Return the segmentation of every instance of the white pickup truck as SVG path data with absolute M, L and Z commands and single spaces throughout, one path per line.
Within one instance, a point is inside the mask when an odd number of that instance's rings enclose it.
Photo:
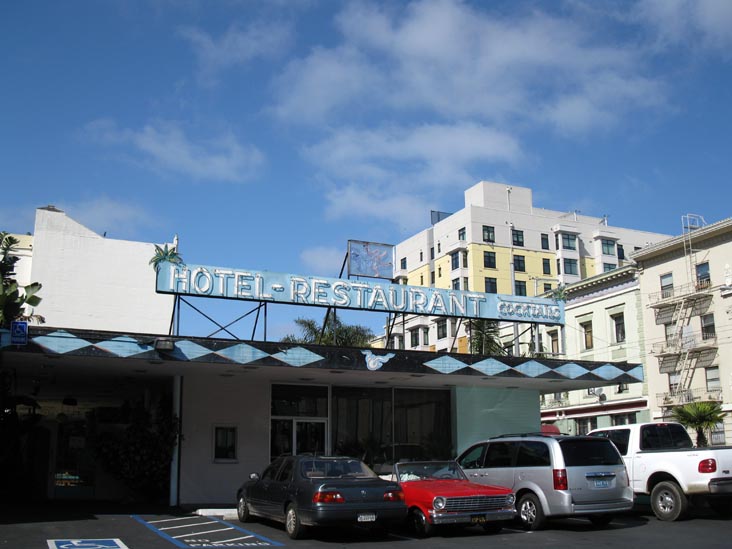
M 695 448 L 685 428 L 677 423 L 641 423 L 592 430 L 590 435 L 608 438 L 614 442 L 624 459 L 635 496 L 650 495 L 650 504 L 655 515 L 661 520 L 673 521 L 684 517 L 691 504 L 699 504 L 705 501 L 716 511 L 725 515 L 732 514 L 732 447 Z

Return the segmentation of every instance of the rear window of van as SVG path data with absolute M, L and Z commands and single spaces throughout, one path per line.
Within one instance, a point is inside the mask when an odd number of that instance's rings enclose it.
M 601 465 L 619 465 L 623 463 L 622 459 L 618 451 L 610 440 L 600 438 L 592 439 L 574 439 L 568 438 L 560 441 L 559 443 L 563 453 L 566 467 L 575 467 Z

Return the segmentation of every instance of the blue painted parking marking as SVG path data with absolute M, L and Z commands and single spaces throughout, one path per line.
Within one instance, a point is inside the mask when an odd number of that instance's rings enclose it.
M 196 515 L 163 519 L 149 520 L 137 515 L 131 517 L 136 520 L 158 535 L 182 549 L 194 548 L 198 549 L 211 548 L 282 547 L 282 544 L 220 519 L 213 517 L 204 517 Z
M 129 549 L 121 540 L 116 538 L 111 539 L 67 539 L 47 540 L 49 549 Z

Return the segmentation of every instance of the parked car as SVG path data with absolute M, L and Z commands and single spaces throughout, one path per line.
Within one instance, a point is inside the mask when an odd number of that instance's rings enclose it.
M 445 524 L 482 525 L 485 530 L 494 533 L 500 531 L 505 522 L 515 518 L 515 497 L 509 488 L 471 483 L 454 460 L 443 461 L 396 463 L 394 474 L 404 493 L 410 520 L 418 537 L 426 537 L 432 534 L 436 526 Z
M 533 434 L 503 436 L 476 443 L 463 452 L 457 460 L 471 481 L 509 487 L 515 494 L 518 517 L 526 530 L 538 530 L 544 526 L 548 518 L 586 516 L 597 528 L 610 523 L 614 515 L 631 509 L 633 505 L 633 493 L 630 487 L 627 471 L 619 452 L 609 440 L 585 436 L 556 436 Z
M 602 437 L 613 441 L 624 459 L 629 472 L 632 488 L 636 495 L 650 495 L 651 508 L 658 519 L 669 521 L 680 519 L 686 515 L 690 504 L 706 502 L 721 515 L 732 515 L 732 447 L 695 448 L 687 431 L 680 423 L 643 423 L 598 429 L 590 432 L 591 436 Z
M 243 522 L 250 520 L 252 516 L 264 517 L 284 523 L 287 534 L 293 539 L 302 538 L 309 526 L 342 525 L 360 525 L 372 528 L 386 528 L 389 524 L 402 522 L 406 516 L 404 494 L 398 483 L 381 479 L 360 460 L 346 457 L 318 457 L 301 455 L 278 457 L 262 474 L 252 473 L 249 480 L 238 489 L 236 494 L 238 519 Z

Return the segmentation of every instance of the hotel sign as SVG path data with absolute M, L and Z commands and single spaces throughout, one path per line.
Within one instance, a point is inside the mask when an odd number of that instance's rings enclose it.
M 564 303 L 551 299 L 514 296 L 356 280 L 338 279 L 206 266 L 163 263 L 158 271 L 156 289 L 157 293 L 271 302 L 295 305 L 321 306 L 395 313 L 514 321 L 547 324 L 564 324 Z

